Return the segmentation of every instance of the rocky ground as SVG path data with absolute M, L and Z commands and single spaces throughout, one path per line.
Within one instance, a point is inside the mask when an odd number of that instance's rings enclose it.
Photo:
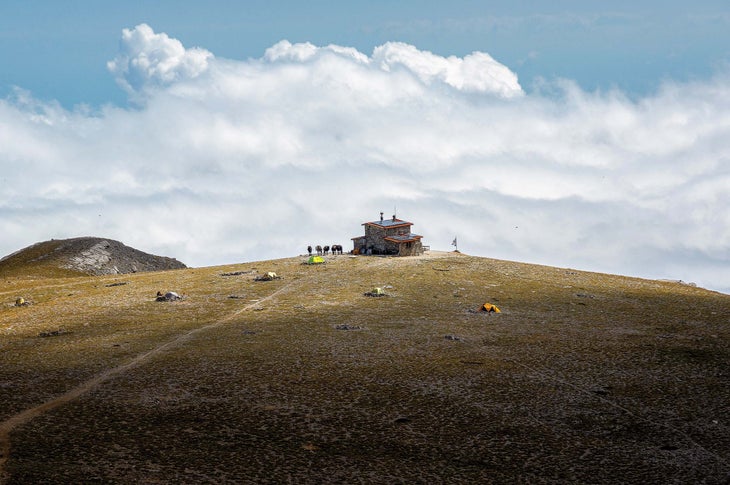
M 153 255 L 127 246 L 115 240 L 92 237 L 81 237 L 69 239 L 44 241 L 25 248 L 5 257 L 0 260 L 0 277 L 57 276 L 123 274 L 186 268 L 184 264 L 173 258 Z
M 0 294 L 7 301 L 0 311 L 0 433 L 6 429 L 5 482 L 236 483 L 727 483 L 730 479 L 730 373 L 730 297 L 685 285 L 529 265 L 447 253 L 433 253 L 421 258 L 329 257 L 326 265 L 305 266 L 300 258 L 199 269 L 123 276 L 6 283 Z M 157 290 L 175 290 L 184 296 L 179 302 L 154 302 Z M 500 315 L 473 312 L 487 300 L 501 308 Z M 368 298 L 362 294 L 376 286 L 385 288 L 386 297 Z M 11 302 L 28 294 L 35 304 L 18 309 Z M 259 283 L 254 276 L 272 271 L 283 278 Z M 57 336 L 41 337 L 39 333 L 60 330 Z

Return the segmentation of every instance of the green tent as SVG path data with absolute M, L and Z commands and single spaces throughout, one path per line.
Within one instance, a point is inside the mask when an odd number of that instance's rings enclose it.
M 320 256 L 310 256 L 307 261 L 307 264 L 320 264 L 325 263 L 325 260 Z

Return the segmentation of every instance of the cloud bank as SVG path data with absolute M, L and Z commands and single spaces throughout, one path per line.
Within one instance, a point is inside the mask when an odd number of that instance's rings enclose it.
M 448 250 L 455 235 L 463 252 L 484 256 L 654 278 L 681 279 L 730 293 L 730 78 L 722 73 L 709 80 L 681 84 L 668 82 L 654 95 L 631 100 L 619 92 L 587 93 L 569 81 L 547 82 L 526 94 L 513 72 L 483 52 L 462 57 L 442 57 L 402 43 L 384 43 L 369 55 L 347 47 L 278 42 L 257 59 L 237 60 L 218 58 L 203 48 L 186 48 L 179 41 L 143 25 L 123 31 L 119 53 L 107 66 L 134 103 L 134 108 L 103 107 L 97 112 L 65 110 L 55 103 L 42 103 L 21 90 L 0 103 L 0 160 L 5 168 L 0 185 L 0 253 L 4 255 L 39 240 L 87 235 L 115 238 L 143 250 L 176 257 L 189 265 L 202 266 L 293 255 L 303 252 L 308 244 L 344 244 L 361 233 L 360 223 L 396 209 L 434 249 Z

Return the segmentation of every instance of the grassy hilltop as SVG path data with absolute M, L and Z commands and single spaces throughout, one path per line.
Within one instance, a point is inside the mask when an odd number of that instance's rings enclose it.
M 226 266 L 121 275 L 39 279 L 0 279 L 0 480 L 6 483 L 602 483 L 726 483 L 730 478 L 730 296 L 684 285 L 473 257 L 460 254 L 434 252 L 415 258 L 328 257 L 326 265 L 304 266 L 303 257 Z M 173 290 L 185 296 L 181 302 L 155 302 L 156 291 Z M 501 307 L 502 314 L 472 313 L 485 301 Z M 274 270 L 283 279 L 255 283 L 254 275 Z M 376 286 L 385 287 L 386 297 L 369 299 L 362 294 Z M 12 306 L 19 296 L 34 304 Z

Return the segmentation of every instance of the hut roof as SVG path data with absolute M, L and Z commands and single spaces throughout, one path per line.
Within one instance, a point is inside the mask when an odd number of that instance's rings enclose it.
M 389 236 L 385 237 L 384 240 L 399 243 L 409 242 L 413 242 L 418 240 L 422 238 L 423 236 L 411 233 L 407 234 Z
M 413 223 L 395 218 L 387 219 L 374 221 L 370 222 L 366 222 L 362 224 L 363 226 L 368 225 L 376 226 L 381 228 L 408 227 L 413 225 Z

